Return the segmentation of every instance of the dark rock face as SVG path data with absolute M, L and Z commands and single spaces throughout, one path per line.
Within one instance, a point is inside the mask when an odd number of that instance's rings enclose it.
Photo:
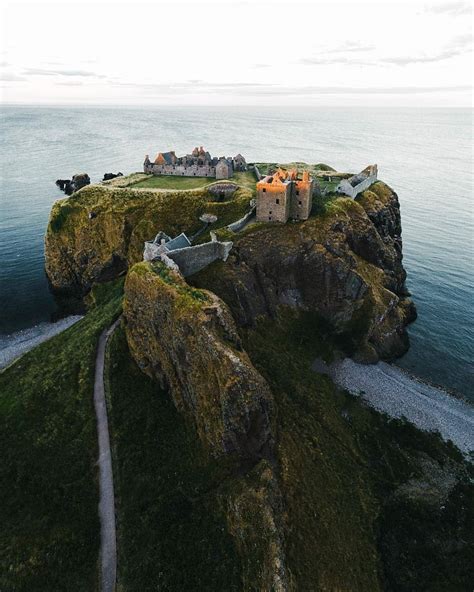
M 112 179 L 123 176 L 123 173 L 119 172 L 117 174 L 113 173 L 105 173 L 103 177 L 103 181 L 111 180 Z
M 176 406 L 194 421 L 200 438 L 213 456 L 232 453 L 245 460 L 257 461 L 270 455 L 273 446 L 272 423 L 273 398 L 266 382 L 253 366 L 242 347 L 233 319 L 226 305 L 215 295 L 190 288 L 179 274 L 168 270 L 162 271 L 149 263 L 139 263 L 131 269 L 126 279 L 124 311 L 127 338 L 132 355 L 142 370 L 169 388 Z
M 72 180 L 57 179 L 56 185 L 69 196 L 83 187 L 90 184 L 90 178 L 86 173 L 73 175 Z
M 402 264 L 401 226 L 398 199 L 395 193 L 382 183 L 377 183 L 373 188 L 373 198 L 358 202 L 347 199 L 338 199 L 324 216 L 311 218 L 302 224 L 265 225 L 234 240 L 234 247 L 225 265 L 216 270 L 207 270 L 189 279 L 192 284 L 210 289 L 228 303 L 238 324 L 252 326 L 259 316 L 277 317 L 282 306 L 302 311 L 315 313 L 331 325 L 335 334 L 340 336 L 352 354 L 358 353 L 359 360 L 375 361 L 379 358 L 388 359 L 402 355 L 409 347 L 406 326 L 416 315 L 413 303 L 406 298 L 405 278 L 406 274 Z

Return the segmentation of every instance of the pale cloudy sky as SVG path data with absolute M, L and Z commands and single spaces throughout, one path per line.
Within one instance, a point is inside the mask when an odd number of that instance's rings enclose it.
M 472 106 L 472 1 L 392 1 L 229 0 L 124 2 L 108 1 L 57 2 L 0 0 L 1 12 L 0 47 L 0 80 L 2 99 L 5 103 L 25 103 L 187 105 L 283 105 Z

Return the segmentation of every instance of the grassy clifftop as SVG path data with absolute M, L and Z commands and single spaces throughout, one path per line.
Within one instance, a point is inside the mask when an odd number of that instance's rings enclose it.
M 46 254 L 46 270 L 53 287 L 59 291 L 70 292 L 80 296 L 86 293 L 95 281 L 106 281 L 112 279 L 131 265 L 142 259 L 144 241 L 153 239 L 158 231 L 162 230 L 171 236 L 184 232 L 192 234 L 202 226 L 199 217 L 203 212 L 217 215 L 217 220 L 211 229 L 226 225 L 242 216 L 248 209 L 252 195 L 249 189 L 239 188 L 231 200 L 219 202 L 212 197 L 205 188 L 177 191 L 135 189 L 91 185 L 53 205 L 45 240 Z

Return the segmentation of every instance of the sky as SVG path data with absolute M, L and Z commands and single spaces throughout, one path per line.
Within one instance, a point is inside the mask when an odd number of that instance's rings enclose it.
M 245 105 L 472 107 L 472 20 L 472 1 L 396 1 L 234 0 L 101 1 L 57 2 L 0 0 L 0 89 L 2 102 L 22 104 L 125 105 Z

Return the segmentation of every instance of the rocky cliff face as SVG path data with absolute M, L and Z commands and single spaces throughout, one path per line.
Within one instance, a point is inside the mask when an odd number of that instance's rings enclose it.
M 282 226 L 273 224 L 256 225 L 233 239 L 234 247 L 225 265 L 217 264 L 189 279 L 192 284 L 212 290 L 229 304 L 236 320 L 240 326 L 253 326 L 259 317 L 277 317 L 280 310 L 286 307 L 316 314 L 327 322 L 343 347 L 368 361 L 393 358 L 405 352 L 408 347 L 406 326 L 415 316 L 414 304 L 408 299 L 405 284 L 406 274 L 402 264 L 401 222 L 397 195 L 382 182 L 377 182 L 356 201 L 340 198 L 332 202 L 325 213 L 301 223 Z
M 221 501 L 228 523 L 228 529 L 234 538 L 242 560 L 245 589 L 288 591 L 288 575 L 285 567 L 280 489 L 275 473 L 273 397 L 267 383 L 254 367 L 243 348 L 231 314 L 225 303 L 212 293 L 191 288 L 178 273 L 159 263 L 143 263 L 136 265 L 129 271 L 125 285 L 124 316 L 127 340 L 133 357 L 141 369 L 169 390 L 176 407 L 193 423 L 201 441 L 210 455 L 220 458 L 228 455 L 237 462 L 238 470 L 231 488 L 222 492 Z
M 169 388 L 176 406 L 194 422 L 201 439 L 212 455 L 235 453 L 242 459 L 256 459 L 271 456 L 272 442 L 271 422 L 273 403 L 270 391 L 265 381 L 255 369 L 242 347 L 233 319 L 226 305 L 213 293 L 190 288 L 179 274 L 166 268 L 162 263 L 142 263 L 133 267 L 128 274 L 125 286 L 124 314 L 129 347 L 140 368 Z

